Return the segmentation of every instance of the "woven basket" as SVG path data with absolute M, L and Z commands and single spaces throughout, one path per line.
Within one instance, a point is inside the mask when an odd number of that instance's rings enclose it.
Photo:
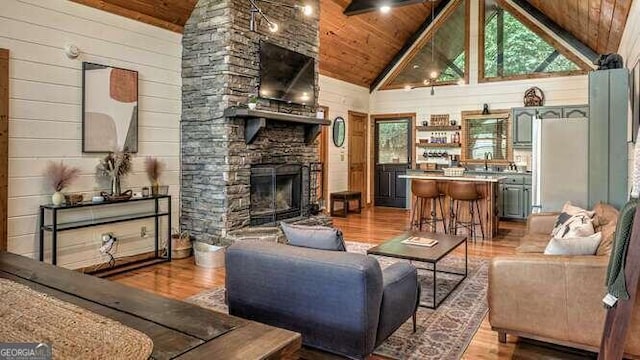
M 454 177 L 463 176 L 465 169 L 462 167 L 455 167 L 451 168 L 444 168 L 444 174 L 445 176 Z
M 187 231 L 184 231 L 180 233 L 173 233 L 171 239 L 172 243 L 171 244 L 172 248 L 171 255 L 172 259 L 182 259 L 191 256 L 192 250 L 192 241 Z

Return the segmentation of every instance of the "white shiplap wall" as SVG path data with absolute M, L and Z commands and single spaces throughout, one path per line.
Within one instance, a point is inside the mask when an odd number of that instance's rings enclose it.
M 173 221 L 177 225 L 179 205 L 179 123 L 181 107 L 181 35 L 64 0 L 0 0 L 0 47 L 10 49 L 9 219 L 8 244 L 10 251 L 29 256 L 37 256 L 37 214 L 39 205 L 50 201 L 51 189 L 47 188 L 43 172 L 49 160 L 62 160 L 81 169 L 83 175 L 66 191 L 84 193 L 86 198 L 106 186 L 97 182 L 94 175 L 99 155 L 81 153 L 82 60 L 139 71 L 139 152 L 134 159 L 133 173 L 123 180 L 123 188 L 138 190 L 149 183 L 143 170 L 144 157 L 152 155 L 160 158 L 168 165 L 161 183 L 169 185 L 173 200 Z M 99 237 L 102 232 L 113 231 L 121 240 L 117 254 L 123 256 L 148 249 L 152 239 L 139 239 L 140 228 L 143 224 L 152 229 L 148 221 L 67 232 L 59 240 L 59 264 L 71 268 L 81 267 L 106 260 L 98 255 Z M 74 44 L 81 50 L 79 59 L 70 60 L 64 54 L 64 44 Z
M 345 119 L 346 127 L 346 134 L 348 134 L 348 111 L 354 111 L 364 113 L 369 113 L 369 89 L 361 86 L 356 85 L 322 75 L 319 78 L 319 104 L 325 106 L 329 107 L 329 118 L 333 121 L 336 117 L 340 116 Z M 348 190 L 348 137 L 345 135 L 345 142 L 343 146 L 338 149 L 333 143 L 331 133 L 332 128 L 329 128 L 328 145 L 328 187 L 329 192 L 343 191 Z

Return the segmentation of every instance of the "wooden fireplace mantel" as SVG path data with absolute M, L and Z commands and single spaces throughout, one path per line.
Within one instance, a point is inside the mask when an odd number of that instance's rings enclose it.
M 228 118 L 241 118 L 245 119 L 245 143 L 250 144 L 255 140 L 260 130 L 266 127 L 266 121 L 269 120 L 292 123 L 303 124 L 305 127 L 305 143 L 310 144 L 314 141 L 320 133 L 320 126 L 327 126 L 331 124 L 330 120 L 322 119 L 313 117 L 274 112 L 258 110 L 251 110 L 247 108 L 233 108 L 227 108 L 224 112 L 224 116 Z

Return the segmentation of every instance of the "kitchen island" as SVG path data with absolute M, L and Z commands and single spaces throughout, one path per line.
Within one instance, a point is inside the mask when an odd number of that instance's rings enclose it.
M 444 203 L 446 215 L 450 214 L 450 198 L 448 195 L 448 184 L 452 181 L 459 181 L 474 182 L 477 190 L 482 197 L 479 202 L 481 220 L 484 229 L 485 239 L 490 239 L 497 235 L 498 231 L 499 218 L 498 199 L 498 185 L 500 181 L 506 179 L 506 177 L 498 174 L 492 175 L 471 175 L 453 176 L 451 177 L 440 174 L 413 171 L 405 175 L 400 175 L 399 178 L 406 179 L 410 181 L 425 180 L 435 180 L 441 193 L 446 194 L 446 200 Z M 469 214 L 465 207 L 460 208 L 461 213 L 459 218 L 465 221 L 469 221 Z M 413 195 L 410 201 L 414 201 Z M 410 182 L 408 188 L 411 189 Z

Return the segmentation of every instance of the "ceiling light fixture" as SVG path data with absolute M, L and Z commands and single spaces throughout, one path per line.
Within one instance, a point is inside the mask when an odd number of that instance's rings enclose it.
M 384 5 L 380 6 L 380 11 L 384 14 L 389 13 L 391 9 L 392 8 L 388 5 Z
M 314 11 L 313 7 L 310 5 L 305 5 L 297 4 L 291 5 L 269 0 L 253 0 L 249 0 L 250 6 L 250 31 L 257 31 L 256 15 L 261 17 L 267 22 L 268 28 L 270 32 L 277 32 L 279 29 L 279 25 L 271 20 L 267 16 L 257 4 L 258 1 L 261 1 L 268 4 L 276 6 L 287 7 L 287 8 L 300 10 L 305 16 L 309 16 L 313 15 Z

